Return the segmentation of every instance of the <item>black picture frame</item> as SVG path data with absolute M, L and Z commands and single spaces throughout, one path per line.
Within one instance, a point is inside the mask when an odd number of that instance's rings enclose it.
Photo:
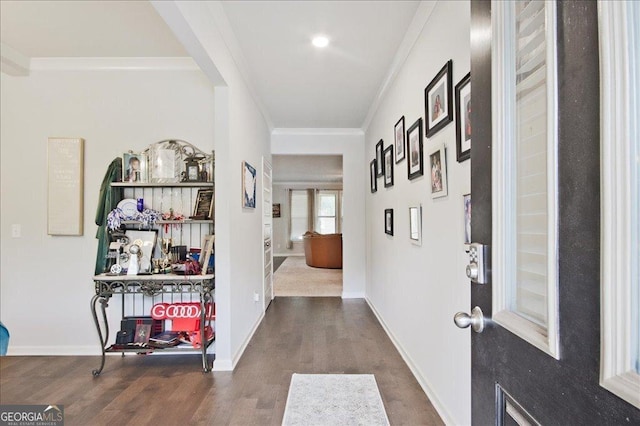
M 394 126 L 394 135 L 395 157 L 395 163 L 398 163 L 406 158 L 405 143 L 405 118 L 403 115 Z
M 381 139 L 376 145 L 376 176 L 379 177 L 383 176 L 384 172 L 383 167 L 384 167 L 383 162 L 383 140 Z
M 373 193 L 377 192 L 377 159 L 373 159 L 370 163 L 370 177 L 371 193 Z
M 214 189 L 198 189 L 193 215 L 189 218 L 196 220 L 207 220 L 212 219 L 214 206 Z
M 471 115 L 471 99 L 470 72 L 461 81 L 456 84 L 455 89 L 456 121 L 456 148 L 457 162 L 462 162 L 470 158 L 472 138 Z
M 394 222 L 393 209 L 385 209 L 384 213 L 385 233 L 386 234 L 392 236 L 394 235 Z
M 408 157 L 407 161 L 408 179 L 411 180 L 423 175 L 424 171 L 423 148 L 422 123 L 422 118 L 420 117 L 407 131 L 406 141 Z
M 394 172 L 393 145 L 389 145 L 383 152 L 384 176 L 383 178 L 384 182 L 384 187 L 387 188 L 394 186 Z
M 427 86 L 424 90 L 426 137 L 431 137 L 446 126 L 453 121 L 453 87 L 451 79 L 452 75 L 452 60 L 449 60 L 436 75 Z

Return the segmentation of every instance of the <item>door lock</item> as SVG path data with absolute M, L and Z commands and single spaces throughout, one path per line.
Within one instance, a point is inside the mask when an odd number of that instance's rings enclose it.
M 466 276 L 471 279 L 471 281 L 481 284 L 485 284 L 489 282 L 488 271 L 488 248 L 489 246 L 477 243 L 472 243 L 469 247 L 469 264 L 466 268 Z
M 454 315 L 454 322 L 458 328 L 466 328 L 471 326 L 474 332 L 481 333 L 484 328 L 484 318 L 483 313 L 480 307 L 477 306 L 473 308 L 471 315 L 463 312 L 459 312 Z

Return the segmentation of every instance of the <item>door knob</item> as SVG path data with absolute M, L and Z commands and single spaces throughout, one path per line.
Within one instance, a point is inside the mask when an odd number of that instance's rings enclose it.
M 458 328 L 468 328 L 471 324 L 473 331 L 479 333 L 483 332 L 484 327 L 484 319 L 482 311 L 479 306 L 473 308 L 471 315 L 463 312 L 459 312 L 454 315 L 454 322 Z

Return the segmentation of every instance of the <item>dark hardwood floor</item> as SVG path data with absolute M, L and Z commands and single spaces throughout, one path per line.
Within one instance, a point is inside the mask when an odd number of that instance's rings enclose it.
M 0 404 L 63 404 L 66 425 L 147 424 L 174 425 L 188 424 L 281 425 L 292 373 L 331 373 L 374 374 L 391 424 L 396 425 L 441 425 L 442 421 L 366 303 L 362 299 L 318 298 L 277 298 L 272 304 L 234 372 L 201 373 L 198 356 L 188 355 L 170 356 L 109 356 L 101 377 L 93 378 L 90 371 L 99 364 L 99 357 L 0 357 Z

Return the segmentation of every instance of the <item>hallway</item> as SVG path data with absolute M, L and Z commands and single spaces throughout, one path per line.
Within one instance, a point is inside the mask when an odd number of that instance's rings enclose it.
M 98 357 L 0 357 L 0 404 L 63 404 L 67 424 L 198 424 L 277 425 L 281 423 L 292 373 L 327 373 L 374 374 L 391 424 L 426 425 L 443 424 L 438 415 L 364 300 L 332 298 L 275 298 L 234 372 L 200 373 L 197 356 L 145 356 L 109 357 L 101 377 L 94 379 L 90 372 L 98 363 Z

